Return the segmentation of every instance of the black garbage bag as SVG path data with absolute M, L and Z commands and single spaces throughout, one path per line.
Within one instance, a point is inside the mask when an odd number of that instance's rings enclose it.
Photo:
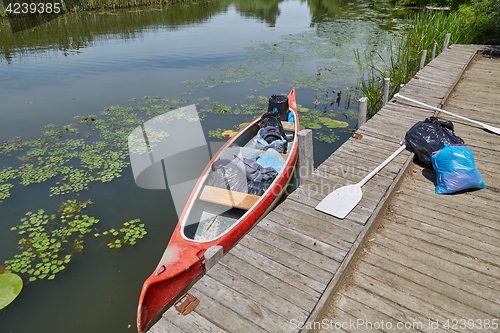
M 244 159 L 247 181 L 248 179 L 248 193 L 261 196 L 270 186 L 278 174 L 278 172 L 272 167 L 264 167 L 259 164 L 254 160 L 248 159 Z
M 435 117 L 430 117 L 417 123 L 406 133 L 405 138 L 407 145 L 422 162 L 430 166 L 432 165 L 431 159 L 432 153 L 444 147 L 445 143 L 456 144 L 462 144 L 465 142 L 454 133 L 454 128 L 451 121 L 440 121 Z
M 211 170 L 208 176 L 207 183 L 208 185 L 229 190 L 247 193 L 248 191 L 247 178 L 245 174 L 233 161 L 226 159 L 221 159 L 214 162 Z
M 287 113 L 289 108 L 288 101 L 288 97 L 284 95 L 272 95 L 270 99 L 269 98 L 268 108 L 268 112 L 274 112 L 274 108 L 276 111 L 280 118 L 280 120 L 287 121 L 288 117 Z

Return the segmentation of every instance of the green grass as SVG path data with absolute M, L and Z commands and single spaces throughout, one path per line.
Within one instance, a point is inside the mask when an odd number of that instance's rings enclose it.
M 368 98 L 368 118 L 377 112 L 381 105 L 383 78 L 390 78 L 391 86 L 389 97 L 391 97 L 398 91 L 401 84 L 406 84 L 418 71 L 423 50 L 427 50 L 426 64 L 430 61 L 432 50 L 435 42 L 437 44 L 436 57 L 441 51 L 444 40 L 447 33 L 451 34 L 450 44 L 469 44 L 478 37 L 473 34 L 471 29 L 464 29 L 464 16 L 459 12 L 453 12 L 449 14 L 444 12 L 436 12 L 434 13 L 420 13 L 411 18 L 411 23 L 405 29 L 401 37 L 395 39 L 390 46 L 392 51 L 389 58 L 384 58 L 377 53 L 366 53 L 361 54 L 359 50 L 355 50 L 355 56 L 360 72 L 361 78 L 359 85 L 362 95 Z
M 383 59 L 379 54 L 367 53 L 361 55 L 359 51 L 355 51 L 356 60 L 360 69 L 361 77 L 359 88 L 363 95 L 368 97 L 368 116 L 374 115 L 380 107 L 381 103 L 383 78 L 391 78 L 390 98 L 399 89 L 400 84 L 405 84 L 412 78 L 419 68 L 422 51 L 427 50 L 426 64 L 430 61 L 433 45 L 437 43 L 436 56 L 441 52 L 446 33 L 451 33 L 450 44 L 500 44 L 500 0 L 447 0 L 443 3 L 449 5 L 454 9 L 450 12 L 441 11 L 426 13 L 421 13 L 410 18 L 410 22 L 400 38 L 395 40 L 391 46 L 392 52 L 389 59 Z M 420 0 L 409 0 L 410 2 L 415 1 L 421 4 Z

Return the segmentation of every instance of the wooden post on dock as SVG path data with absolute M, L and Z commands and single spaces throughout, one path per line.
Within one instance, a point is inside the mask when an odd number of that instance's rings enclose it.
M 223 256 L 223 247 L 221 246 L 213 246 L 209 248 L 208 248 L 205 253 L 204 255 L 205 259 L 205 270 L 207 271 L 211 269 Z
M 313 169 L 313 144 L 312 129 L 306 129 L 302 130 L 298 133 L 298 146 L 299 144 L 298 153 L 298 163 L 297 167 L 298 173 L 298 181 L 299 185 L 303 183 L 312 173 Z
M 382 108 L 388 101 L 390 84 L 390 78 L 384 78 L 383 88 L 382 103 Z
M 445 37 L 445 40 L 443 45 L 442 52 L 444 52 L 447 48 L 450 40 L 451 34 L 452 33 L 447 33 Z
M 367 106 L 367 102 L 368 98 L 366 97 L 362 97 L 359 99 L 358 112 L 358 129 L 366 123 Z
M 419 69 L 420 70 L 425 66 L 425 62 L 427 53 L 427 50 L 423 50 L 422 53 Z
M 435 58 L 437 46 L 437 42 L 435 40 L 434 42 L 431 54 L 431 61 Z

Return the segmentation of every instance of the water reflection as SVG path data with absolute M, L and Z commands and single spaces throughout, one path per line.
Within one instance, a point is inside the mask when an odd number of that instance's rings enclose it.
M 21 57 L 35 53 L 60 50 L 64 52 L 69 52 L 93 45 L 98 41 L 117 38 L 124 39 L 141 38 L 145 32 L 154 29 L 179 29 L 183 26 L 207 22 L 216 15 L 227 12 L 230 7 L 235 9 L 240 15 L 246 18 L 255 18 L 271 27 L 275 26 L 277 18 L 281 15 L 279 5 L 284 0 L 216 0 L 202 2 L 192 5 L 184 6 L 176 5 L 160 8 L 143 8 L 96 12 L 69 13 L 61 15 L 42 15 L 26 17 L 11 17 L 0 19 L 0 61 L 4 59 L 9 62 L 16 57 Z M 357 17 L 364 11 L 369 4 L 365 1 L 358 1 L 338 0 L 334 1 L 320 0 L 307 0 L 311 16 L 311 26 L 336 17 Z
M 71 51 L 90 46 L 99 41 L 117 37 L 123 39 L 140 38 L 146 31 L 154 29 L 179 29 L 183 26 L 206 22 L 215 15 L 226 12 L 231 5 L 244 17 L 253 17 L 265 22 L 270 26 L 274 26 L 279 12 L 278 4 L 283 1 L 249 0 L 220 0 L 203 2 L 190 6 L 171 6 L 163 8 L 144 8 L 121 10 L 110 12 L 69 13 L 58 17 L 54 16 L 10 17 L 6 19 L 0 19 L 0 61 L 2 58 L 10 62 L 14 57 L 53 50 Z

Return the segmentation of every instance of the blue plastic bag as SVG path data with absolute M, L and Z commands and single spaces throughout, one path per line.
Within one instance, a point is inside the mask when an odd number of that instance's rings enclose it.
M 267 150 L 266 151 L 266 152 L 262 154 L 257 157 L 256 162 L 265 168 L 266 167 L 271 167 L 278 172 L 280 172 L 285 164 L 285 160 L 284 159 L 275 149 L 271 148 Z
M 482 178 L 475 165 L 473 152 L 465 145 L 451 145 L 448 143 L 438 151 L 433 153 L 431 158 L 433 167 L 437 174 L 437 179 L 436 194 L 447 194 L 469 189 L 482 189 L 486 187 Z

